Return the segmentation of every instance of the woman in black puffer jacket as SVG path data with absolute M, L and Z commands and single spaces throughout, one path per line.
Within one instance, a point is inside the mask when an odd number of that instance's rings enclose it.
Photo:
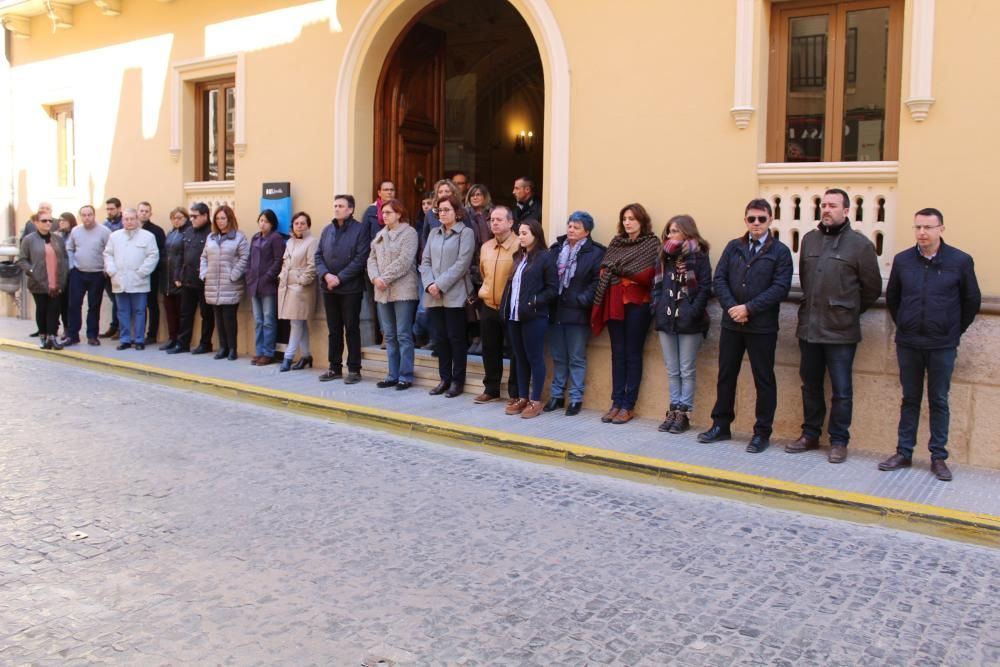
M 662 247 L 658 260 L 652 303 L 655 326 L 658 332 L 669 380 L 670 408 L 658 430 L 673 433 L 688 431 L 695 395 L 695 384 L 697 353 L 709 329 L 710 321 L 706 308 L 711 295 L 712 273 L 708 256 L 709 244 L 701 237 L 694 219 L 688 215 L 678 215 L 670 219 L 661 237 Z

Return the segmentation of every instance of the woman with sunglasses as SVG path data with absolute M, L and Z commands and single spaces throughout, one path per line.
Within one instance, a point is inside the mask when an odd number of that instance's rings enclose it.
M 63 238 L 57 233 L 53 233 L 53 221 L 51 213 L 42 213 L 32 217 L 35 231 L 28 234 L 21 240 L 17 264 L 28 278 L 28 288 L 35 302 L 35 314 L 39 335 L 40 349 L 61 350 L 62 346 L 57 339 L 58 324 L 60 315 L 61 295 L 65 290 L 68 278 L 68 259 Z

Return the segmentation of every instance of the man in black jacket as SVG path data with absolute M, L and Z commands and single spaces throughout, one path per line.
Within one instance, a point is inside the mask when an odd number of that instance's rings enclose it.
M 540 200 L 535 193 L 535 184 L 530 178 L 520 177 L 515 180 L 513 194 L 516 204 L 512 210 L 515 223 L 513 228 L 514 234 L 518 232 L 519 224 L 522 220 L 535 219 L 542 223 L 542 212 Z
M 930 423 L 931 472 L 941 481 L 950 481 L 953 475 L 946 465 L 949 422 L 948 395 L 960 338 L 972 323 L 981 306 L 981 296 L 971 256 L 943 242 L 943 214 L 936 208 L 925 208 L 916 213 L 914 223 L 916 245 L 895 255 L 886 294 L 887 306 L 897 328 L 895 336 L 900 379 L 903 394 L 898 429 L 897 452 L 877 466 L 885 472 L 910 466 L 915 445 L 925 378 L 927 382 Z
M 723 311 L 719 348 L 719 368 L 716 402 L 711 414 L 713 425 L 709 430 L 698 435 L 698 442 L 707 443 L 728 440 L 731 436 L 730 425 L 736 416 L 734 410 L 738 376 L 745 351 L 749 357 L 757 394 L 755 432 L 745 451 L 752 453 L 762 452 L 768 448 L 777 402 L 777 394 L 774 368 L 780 304 L 790 291 L 793 269 L 790 250 L 768 232 L 773 217 L 770 203 L 763 199 L 753 199 L 745 208 L 746 235 L 729 242 L 717 264 L 713 287 Z
M 334 219 L 322 232 L 315 256 L 316 274 L 320 284 L 329 332 L 328 345 L 329 369 L 318 379 L 323 382 L 343 378 L 346 385 L 361 381 L 361 350 L 360 317 L 364 288 L 364 274 L 370 249 L 371 238 L 367 227 L 353 218 L 355 203 L 353 195 L 339 194 L 334 198 Z M 346 377 L 342 374 L 344 341 L 346 337 L 348 373 Z
M 156 342 L 159 329 L 160 314 L 159 303 L 161 273 L 166 261 L 165 245 L 166 235 L 162 228 L 151 221 L 152 208 L 150 202 L 144 201 L 137 204 L 137 210 L 139 221 L 143 229 L 153 234 L 160 256 L 160 260 L 155 270 L 150 276 L 150 292 L 147 301 L 147 325 L 148 329 L 145 341 L 147 345 Z
M 173 275 L 168 277 L 180 291 L 181 299 L 178 335 L 175 345 L 166 349 L 167 354 L 177 354 L 189 351 L 193 354 L 204 354 L 212 351 L 212 338 L 214 331 L 214 309 L 205 302 L 204 284 L 199 275 L 201 256 L 207 239 L 211 231 L 209 220 L 210 211 L 206 204 L 199 202 L 191 206 L 191 224 L 183 233 L 183 251 L 182 260 L 178 265 L 173 267 Z M 194 318 L 196 310 L 201 314 L 201 327 L 199 344 L 194 349 L 190 349 L 194 330 Z

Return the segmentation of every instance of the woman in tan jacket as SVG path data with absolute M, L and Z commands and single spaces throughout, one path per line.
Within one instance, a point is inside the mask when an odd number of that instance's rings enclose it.
M 388 360 L 388 376 L 376 384 L 380 388 L 395 387 L 397 391 L 411 388 L 414 377 L 414 344 L 412 330 L 419 297 L 419 288 L 416 260 L 418 241 L 417 233 L 408 223 L 405 209 L 399 200 L 393 199 L 382 204 L 381 211 L 385 224 L 371 243 L 371 250 L 367 263 L 367 271 L 374 288 L 374 295 L 380 326 L 384 336 Z
M 311 236 L 311 218 L 306 212 L 297 212 L 292 219 L 292 235 L 286 243 L 279 280 L 278 295 L 278 318 L 290 320 L 291 330 L 289 339 L 280 368 L 281 372 L 312 367 L 313 361 L 310 350 L 308 322 L 315 310 L 316 302 L 316 285 L 315 253 L 318 240 Z M 297 350 L 301 350 L 300 360 L 292 365 Z

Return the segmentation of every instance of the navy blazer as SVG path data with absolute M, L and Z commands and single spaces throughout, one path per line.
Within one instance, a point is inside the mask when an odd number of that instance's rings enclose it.
M 590 326 L 590 318 L 595 294 L 600 275 L 600 267 L 606 252 L 605 247 L 588 237 L 585 244 L 581 247 L 577 255 L 577 265 L 575 273 L 568 286 L 552 300 L 550 310 L 550 320 L 556 324 L 568 324 Z M 556 267 L 558 282 L 558 257 L 566 237 L 561 235 L 549 249 L 553 263 Z
M 961 250 L 948 245 L 942 240 L 937 254 L 931 259 L 925 258 L 915 246 L 897 254 L 894 259 L 886 292 L 886 304 L 897 328 L 895 338 L 897 344 L 920 349 L 939 349 L 957 347 L 961 336 L 972 323 L 981 306 L 981 295 L 974 269 L 973 258 Z
M 558 274 L 555 261 L 549 252 L 541 250 L 531 257 L 522 274 L 518 302 L 518 321 L 523 322 L 542 317 L 549 318 L 549 304 L 558 295 Z M 504 320 L 508 320 L 510 316 L 510 306 L 513 278 L 519 264 L 515 264 L 507 283 L 502 297 L 500 311 Z
M 793 264 L 790 249 L 768 233 L 764 245 L 754 258 L 750 259 L 748 233 L 742 237 L 730 241 L 725 248 L 716 268 L 713 287 L 723 311 L 722 328 L 750 333 L 776 333 L 778 328 L 780 305 L 790 291 L 793 272 Z M 746 324 L 737 324 L 728 314 L 728 310 L 735 305 L 746 305 L 750 314 Z
M 352 217 L 345 221 L 340 228 L 334 219 L 322 232 L 315 256 L 316 272 L 322 291 L 335 294 L 351 294 L 364 292 L 364 281 L 365 271 L 370 247 L 369 228 Z M 339 278 L 340 284 L 332 290 L 326 289 L 325 274 L 333 274 Z

